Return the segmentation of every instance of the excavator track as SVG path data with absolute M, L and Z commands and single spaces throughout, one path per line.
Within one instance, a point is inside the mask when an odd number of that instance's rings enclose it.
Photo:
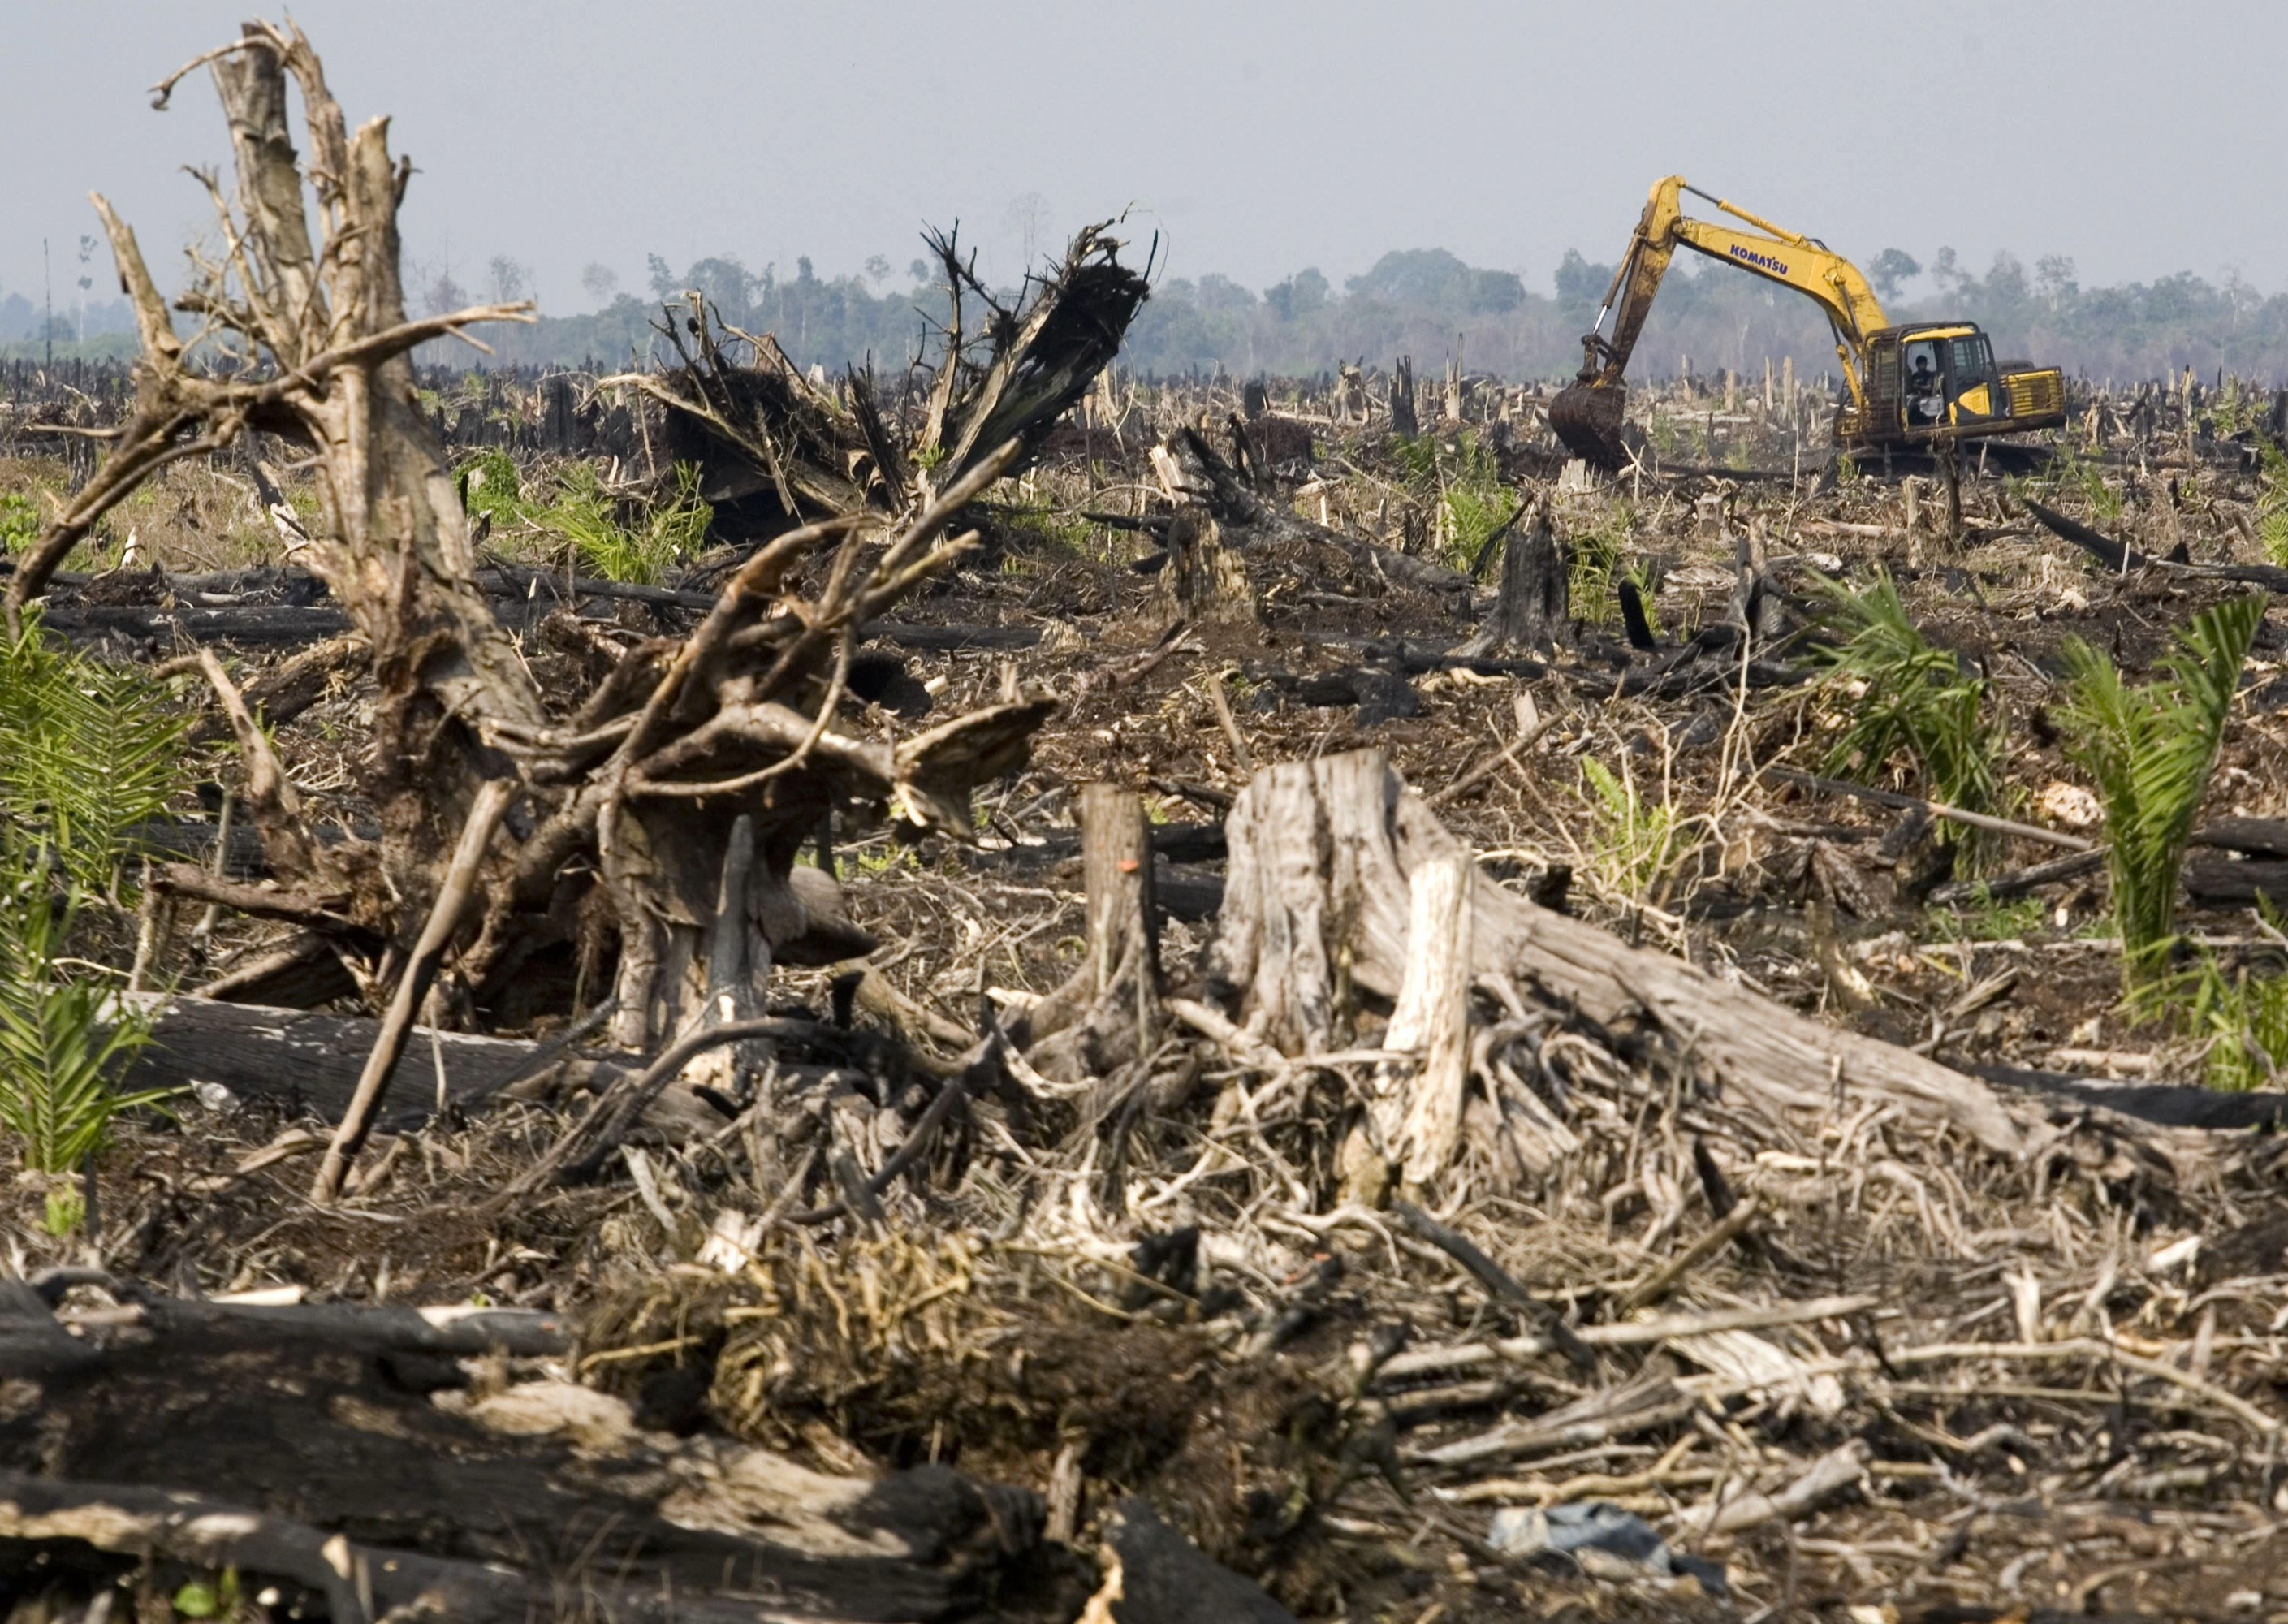
M 1561 391 L 1551 402 L 1547 411 L 1550 426 L 1562 443 L 1576 456 L 1602 471 L 1616 472 L 1628 466 L 1629 456 L 1620 436 L 1627 403 L 1625 386 L 1620 383 L 1591 383 L 1577 381 Z

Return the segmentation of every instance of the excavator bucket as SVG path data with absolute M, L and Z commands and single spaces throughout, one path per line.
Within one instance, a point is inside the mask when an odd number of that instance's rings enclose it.
M 1603 471 L 1613 472 L 1627 466 L 1629 458 L 1621 439 L 1626 401 L 1625 386 L 1619 382 L 1576 382 L 1561 391 L 1552 401 L 1547 412 L 1551 427 L 1563 444 L 1576 456 Z

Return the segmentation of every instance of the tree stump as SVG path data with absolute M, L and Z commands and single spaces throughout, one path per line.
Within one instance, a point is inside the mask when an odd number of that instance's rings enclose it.
M 1229 859 L 1224 902 L 1209 962 L 1209 991 L 1249 1032 L 1291 1056 L 1349 1047 L 1365 1005 L 1392 1007 L 1394 1034 L 1434 1052 L 1454 1007 L 1434 990 L 1493 983 L 1651 1053 L 1807 1130 L 1875 1101 L 2008 1157 L 2024 1153 L 2025 1128 L 1985 1084 L 1910 1051 L 1825 1025 L 1665 954 L 1627 946 L 1600 927 L 1538 907 L 1471 869 L 1467 852 L 1374 752 L 1362 752 L 1263 768 L 1240 794 L 1226 820 Z M 1458 1102 L 1462 1121 L 1477 1120 L 1471 1090 L 1495 1108 L 1521 1162 L 1543 1166 L 1569 1148 L 1569 1132 L 1545 1111 L 1476 1067 Z M 1414 1116 L 1395 1116 L 1401 1173 L 1411 1183 L 1432 1180 L 1457 1101 L 1442 1081 Z M 1417 890 L 1445 885 L 1458 860 L 1467 877 L 1467 912 Z M 1450 945 L 1466 967 L 1460 975 L 1424 962 Z
M 1537 503 L 1522 532 L 1513 527 L 1503 545 L 1503 564 L 1497 604 L 1478 633 L 1459 651 L 1475 656 L 1518 649 L 1546 655 L 1574 642 L 1569 601 L 1569 561 L 1556 538 L 1545 503 Z
M 1174 514 L 1167 533 L 1168 561 L 1158 577 L 1155 601 L 1157 617 L 1164 622 L 1245 623 L 1259 619 L 1259 611 L 1244 569 L 1236 553 L 1223 544 L 1220 526 L 1204 506 L 1186 506 Z

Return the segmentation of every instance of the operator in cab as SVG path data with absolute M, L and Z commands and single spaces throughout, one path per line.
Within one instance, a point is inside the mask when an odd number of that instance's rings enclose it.
M 1918 350 L 1913 358 L 1906 390 L 1910 424 L 1916 426 L 1934 426 L 1942 421 L 1944 403 L 1940 377 L 1934 365 L 1931 352 L 1927 347 Z

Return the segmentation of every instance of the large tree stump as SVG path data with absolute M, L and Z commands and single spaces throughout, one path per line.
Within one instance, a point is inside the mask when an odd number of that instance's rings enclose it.
M 1204 506 L 1180 508 L 1168 527 L 1168 561 L 1158 576 L 1155 606 L 1158 618 L 1170 622 L 1208 623 L 1243 623 L 1257 620 L 1260 615 L 1248 577 L 1237 554 L 1223 544 L 1219 526 Z
M 1264 768 L 1240 794 L 1227 820 L 1229 876 L 1211 960 L 1211 990 L 1245 1027 L 1291 1055 L 1327 1050 L 1350 1042 L 1362 1004 L 1393 1005 L 1405 997 L 1418 957 L 1416 883 L 1468 853 L 1374 752 L 1360 752 Z M 1480 873 L 1470 877 L 1467 982 L 1490 977 L 1555 1010 L 1659 1052 L 1778 1120 L 1797 1119 L 1807 1134 L 1832 1115 L 1878 1101 L 2001 1155 L 2024 1154 L 2025 1127 L 1985 1084 L 1908 1050 L 1825 1025 L 1679 959 L 1625 944 L 1596 926 L 1539 908 Z M 1408 1177 L 1427 1173 L 1427 1156 L 1407 1160 Z

